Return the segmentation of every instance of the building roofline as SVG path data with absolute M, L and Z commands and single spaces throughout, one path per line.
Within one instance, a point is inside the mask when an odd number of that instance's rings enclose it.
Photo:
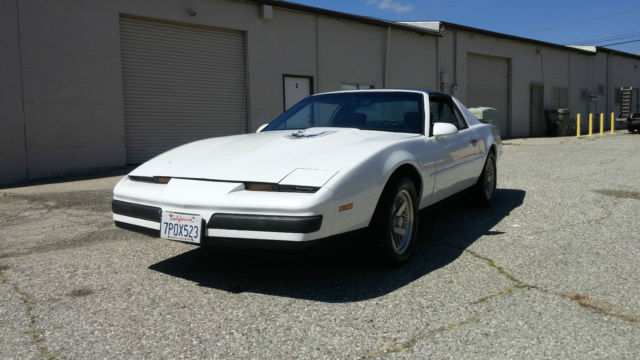
M 596 49 L 598 52 L 609 53 L 620 56 L 631 58 L 636 60 L 640 60 L 640 55 L 636 55 L 634 54 L 621 51 L 608 48 L 604 47 L 596 46 Z
M 587 55 L 591 55 L 595 56 L 598 52 L 610 53 L 616 55 L 640 60 L 640 55 L 633 54 L 603 47 L 595 46 L 596 51 L 585 50 L 577 47 L 569 46 L 512 35 L 453 23 L 444 21 L 409 21 L 397 22 L 331 10 L 279 0 L 243 0 L 260 5 L 268 5 L 280 8 L 348 20 L 354 21 L 366 24 L 389 28 L 399 29 L 432 36 L 443 37 L 442 32 L 443 28 L 449 28 L 477 33 L 499 38 L 534 44 L 542 46 L 555 48 Z M 440 30 L 431 29 L 414 25 L 413 24 L 422 22 L 440 23 Z
M 597 54 L 595 52 L 553 43 L 507 34 L 492 31 L 443 21 L 422 21 L 425 22 L 439 22 L 441 25 L 441 31 L 445 28 L 450 28 L 458 30 L 461 30 L 478 33 L 494 37 L 517 41 L 530 43 L 542 46 L 556 48 L 579 53 L 584 54 L 593 55 Z M 415 21 L 412 23 L 418 23 L 421 21 Z M 404 22 L 410 25 L 411 22 Z
M 438 31 L 407 25 L 397 22 L 370 17 L 362 16 L 305 5 L 285 1 L 275 0 L 243 0 L 245 1 L 255 3 L 261 5 L 268 5 L 280 8 L 316 14 L 337 18 L 354 21 L 366 24 L 390 28 L 405 30 L 422 34 L 442 37 L 442 34 Z
M 598 46 L 592 46 L 593 50 L 588 50 L 585 46 L 583 50 L 579 47 L 569 45 L 567 46 L 548 42 L 512 35 L 471 27 L 443 21 L 422 21 L 425 22 L 440 23 L 442 31 L 442 26 L 456 29 L 469 31 L 506 39 L 531 43 L 543 46 L 552 47 L 561 49 L 574 51 L 579 53 L 595 55 L 599 52 L 611 53 L 620 56 L 636 59 L 640 59 L 640 55 L 630 53 Z M 411 22 L 405 22 L 406 24 L 415 23 L 419 23 L 420 21 L 415 21 Z

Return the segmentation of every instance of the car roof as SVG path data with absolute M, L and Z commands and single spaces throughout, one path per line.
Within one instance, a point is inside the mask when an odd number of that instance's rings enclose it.
M 360 89 L 358 90 L 344 90 L 327 92 L 314 94 L 312 96 L 329 94 L 352 93 L 377 92 L 402 92 L 421 93 L 446 96 L 450 96 L 452 95 L 442 92 L 425 89 Z

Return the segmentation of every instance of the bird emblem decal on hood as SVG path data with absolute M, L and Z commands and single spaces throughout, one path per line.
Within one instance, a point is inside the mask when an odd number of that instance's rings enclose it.
M 311 133 L 309 134 L 305 133 L 306 129 L 302 129 L 285 136 L 286 137 L 290 139 L 304 139 L 308 138 L 319 137 L 329 135 L 336 132 L 337 131 L 324 131 L 317 133 Z

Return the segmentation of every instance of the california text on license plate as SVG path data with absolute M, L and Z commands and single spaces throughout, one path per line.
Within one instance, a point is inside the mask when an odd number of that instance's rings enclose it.
M 161 238 L 194 243 L 201 243 L 202 223 L 202 217 L 198 215 L 185 214 L 169 212 L 163 212 L 162 215 L 161 230 L 160 234 Z

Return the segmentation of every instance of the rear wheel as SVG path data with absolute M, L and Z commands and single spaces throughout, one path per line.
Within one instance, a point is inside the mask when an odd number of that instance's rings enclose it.
M 495 155 L 493 151 L 488 154 L 482 173 L 475 186 L 474 191 L 477 200 L 480 205 L 486 207 L 491 206 L 494 200 L 497 186 L 497 175 L 495 159 Z
M 377 239 L 382 258 L 386 264 L 397 266 L 406 262 L 411 254 L 416 241 L 419 216 L 416 187 L 408 177 L 401 177 L 392 182 L 385 190 L 376 209 L 371 226 L 372 233 Z

